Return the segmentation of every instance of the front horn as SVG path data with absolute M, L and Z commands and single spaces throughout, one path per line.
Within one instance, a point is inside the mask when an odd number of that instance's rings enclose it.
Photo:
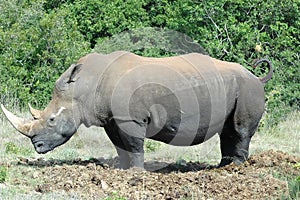
M 42 111 L 38 110 L 33 108 L 29 102 L 28 104 L 30 112 L 34 119 L 38 119 L 42 117 L 41 116 Z
M 14 128 L 24 135 L 28 137 L 31 137 L 31 135 L 29 134 L 32 122 L 29 120 L 24 119 L 16 116 L 5 108 L 1 103 L 1 108 L 3 111 L 5 115 L 9 121 L 13 126 Z

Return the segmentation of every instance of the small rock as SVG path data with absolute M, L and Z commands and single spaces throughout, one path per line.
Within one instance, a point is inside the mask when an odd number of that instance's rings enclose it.
M 103 180 L 100 180 L 101 186 L 101 187 L 103 190 L 107 190 L 109 187 L 107 183 Z
M 28 161 L 30 161 L 26 158 L 20 157 L 18 162 L 20 163 L 18 164 L 25 164 L 23 165 L 28 164 Z
M 96 166 L 95 163 L 89 163 L 86 167 L 88 168 L 86 169 L 96 170 Z
M 35 179 L 39 177 L 39 173 L 36 171 L 35 171 L 32 176 L 33 179 Z
M 40 184 L 35 187 L 35 191 L 39 193 L 45 193 L 50 191 L 51 189 L 50 185 L 46 184 Z
M 132 177 L 134 178 L 131 178 L 128 182 L 129 185 L 134 186 L 138 185 L 139 182 L 142 182 L 142 179 L 137 177 Z
M 99 185 L 99 182 L 101 185 L 101 181 L 102 181 L 100 176 L 96 174 L 94 175 L 93 175 L 91 179 L 92 183 L 97 184 L 95 185 Z
M 65 183 L 65 185 L 69 184 L 71 187 L 73 185 L 73 181 L 71 180 L 67 180 Z
M 110 166 L 109 165 L 104 163 L 102 166 L 104 169 L 108 169 Z
M 69 191 L 73 186 L 73 182 L 71 180 L 67 180 L 64 185 L 64 190 Z
M 73 161 L 73 163 L 81 163 L 82 161 L 82 159 L 80 158 L 75 158 Z

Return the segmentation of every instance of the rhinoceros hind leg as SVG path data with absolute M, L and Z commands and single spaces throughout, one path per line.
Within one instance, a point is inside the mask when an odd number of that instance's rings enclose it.
M 224 127 L 220 136 L 221 148 L 222 158 L 220 163 L 219 166 L 220 167 L 227 165 L 233 162 L 234 163 L 238 165 L 239 165 L 246 161 L 248 157 L 249 153 L 248 154 L 250 140 L 256 129 L 257 125 L 257 123 L 256 122 L 254 126 L 248 126 L 249 123 L 239 124 L 239 129 L 236 124 L 235 125 L 232 118 L 231 120 L 226 122 Z
M 250 137 L 240 138 L 236 136 L 232 137 L 228 136 L 229 137 L 222 135 L 224 132 L 221 135 L 221 148 L 222 158 L 220 163 L 219 166 L 220 167 L 227 165 L 233 162 L 234 163 L 238 165 L 239 165 L 246 161 L 248 157 L 249 153 L 248 152 L 250 140 L 251 139 Z

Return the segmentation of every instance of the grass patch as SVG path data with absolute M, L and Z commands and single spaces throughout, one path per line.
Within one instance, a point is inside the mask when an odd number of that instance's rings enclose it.
M 283 200 L 288 199 L 300 199 L 300 175 L 296 176 L 296 177 L 293 175 L 283 175 L 278 171 L 274 171 L 272 174 L 274 178 L 277 178 L 283 180 L 287 182 L 288 192 L 288 196 L 284 195 L 283 195 L 279 198 Z M 300 169 L 300 164 L 298 161 L 293 167 L 297 169 Z
M 144 151 L 147 153 L 155 152 L 155 151 L 159 150 L 159 149 L 161 145 L 161 143 L 153 140 L 150 140 L 146 139 L 144 145 Z
M 0 183 L 2 183 L 6 181 L 7 177 L 7 167 L 3 166 L 0 166 Z
M 107 197 L 103 200 L 126 200 L 126 198 L 118 195 L 116 191 L 114 191 L 113 193 L 112 191 L 112 196 L 111 197 Z
M 300 177 L 299 175 L 296 179 L 290 180 L 288 182 L 289 195 L 289 199 L 300 199 Z
M 295 199 L 300 199 L 300 174 L 299 176 L 295 178 L 295 179 L 288 182 L 288 183 L 290 198 Z M 299 162 L 293 166 L 295 167 L 293 168 L 300 169 L 300 162 Z
M 62 157 L 67 160 L 72 160 L 80 156 L 78 152 L 76 150 L 70 149 L 66 149 L 63 153 Z
M 299 162 L 295 164 L 294 167 L 294 168 L 299 169 L 300 169 L 300 162 Z
M 259 152 L 265 151 L 270 149 L 282 151 L 298 157 L 300 156 L 299 146 L 300 136 L 300 111 L 293 111 L 287 116 L 286 120 L 282 121 L 278 125 L 268 129 L 260 130 L 254 135 L 251 141 L 250 146 L 250 151 L 254 153 Z
M 15 144 L 12 142 L 8 142 L 6 143 L 5 144 L 5 153 L 10 154 L 20 155 L 25 156 L 29 156 L 33 154 L 34 153 L 33 150 L 32 150 L 28 148 L 20 147 Z

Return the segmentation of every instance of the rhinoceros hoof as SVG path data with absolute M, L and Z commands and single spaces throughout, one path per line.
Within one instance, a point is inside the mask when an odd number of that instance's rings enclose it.
M 242 157 L 244 158 L 237 157 L 235 156 L 233 157 L 223 157 L 218 167 L 222 167 L 230 164 L 233 163 L 236 165 L 240 165 L 246 161 L 246 158 Z

